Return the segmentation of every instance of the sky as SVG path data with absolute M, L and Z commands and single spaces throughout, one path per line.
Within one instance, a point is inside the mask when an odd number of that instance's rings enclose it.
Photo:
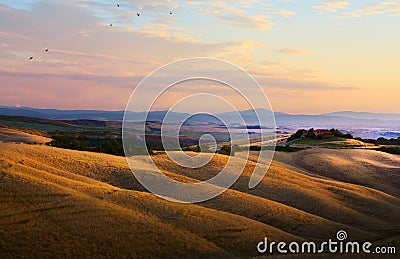
M 400 113 L 400 32 L 400 1 L 294 0 L 255 0 L 207 1 L 198 0 L 176 1 L 137 0 L 133 1 L 97 1 L 93 0 L 47 1 L 0 1 L 0 105 L 11 106 L 25 106 L 41 108 L 123 110 L 133 90 L 140 81 L 157 68 L 171 62 L 186 58 L 207 57 L 222 59 L 241 67 L 256 79 L 267 95 L 274 111 L 298 114 L 302 113 L 315 114 L 344 110 L 395 113 Z M 170 96 L 184 96 L 194 89 L 182 85 L 169 93 L 165 99 L 158 102 L 156 108 L 165 109 L 176 100 Z M 209 82 L 202 82 L 202 86 L 208 86 Z

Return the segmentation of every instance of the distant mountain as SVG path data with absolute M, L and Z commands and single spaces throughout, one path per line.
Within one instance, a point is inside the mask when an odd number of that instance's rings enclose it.
M 113 111 L 91 110 L 68 110 L 46 109 L 41 109 L 26 107 L 18 107 L 4 106 L 0 106 L 0 115 L 15 116 L 25 116 L 32 117 L 49 119 L 58 120 L 70 120 L 83 119 L 94 120 L 117 121 L 121 121 L 123 117 L 124 111 Z
M 362 127 L 379 127 L 400 126 L 400 120 L 367 119 L 361 119 L 342 116 L 326 115 L 294 115 L 279 113 L 281 114 L 275 114 L 276 124 L 279 125 L 295 125 L 313 127 Z
M 301 127 L 363 127 L 400 127 L 400 114 L 387 114 L 360 112 L 344 111 L 318 115 L 295 115 L 277 112 L 274 113 L 277 126 L 284 126 L 291 125 Z M 81 110 L 67 110 L 45 109 L 39 109 L 27 107 L 20 107 L 0 106 L 0 115 L 17 116 L 25 116 L 49 119 L 58 120 L 90 120 L 113 121 L 123 121 L 124 111 Z M 237 120 L 237 112 L 228 112 L 216 114 L 219 119 L 214 116 L 203 114 L 191 115 L 187 113 L 173 112 L 168 113 L 168 123 L 183 123 L 192 125 L 209 123 L 212 124 L 221 124 L 219 118 L 229 125 L 236 124 L 242 124 L 240 120 Z M 273 123 L 270 110 L 262 109 L 248 110 L 239 112 L 242 117 L 244 122 L 248 125 L 259 125 L 256 113 L 261 117 L 261 126 L 270 125 Z M 125 114 L 125 119 L 130 122 L 138 122 L 146 120 L 146 112 L 129 112 Z M 162 122 L 168 111 L 153 111 L 148 114 L 147 121 Z
M 399 121 L 400 119 L 400 114 L 379 113 L 362 112 L 344 111 L 340 111 L 342 112 L 336 112 L 325 114 L 322 115 L 331 116 L 338 116 L 351 118 L 358 119 L 366 119 L 373 120 L 371 119 L 380 120 Z
M 48 119 L 57 120 L 89 120 L 112 121 L 122 121 L 124 117 L 124 111 L 114 111 L 92 110 L 68 110 L 46 109 L 42 109 L 26 107 L 22 107 L 0 106 L 0 115 L 15 116 L 24 116 Z M 136 122 L 137 121 L 145 121 L 146 112 L 128 112 L 125 116 L 128 121 Z M 147 120 L 150 121 L 162 121 L 167 112 L 168 111 L 155 111 L 149 113 Z M 190 116 L 189 114 L 170 112 L 171 120 L 180 121 L 184 119 L 185 117 Z
M 354 126 L 374 127 L 383 126 L 400 126 L 400 114 L 384 114 L 385 116 L 380 117 L 379 114 L 370 113 L 368 116 L 358 118 L 345 115 L 358 114 L 356 113 L 351 113 L 339 115 L 332 114 L 312 115 L 301 114 L 299 115 L 295 115 L 279 112 L 274 112 L 276 125 L 295 125 L 307 127 L 344 127 L 348 128 Z M 254 110 L 248 110 L 239 112 L 242 116 L 247 125 L 253 125 L 259 123 Z M 264 109 L 256 109 L 257 113 L 260 117 L 261 125 L 267 126 L 271 124 L 271 111 Z M 233 111 L 232 112 L 224 113 L 217 114 L 222 118 L 229 123 L 238 123 Z
M 238 121 L 239 114 L 243 119 L 246 125 L 258 125 L 260 124 L 264 126 L 268 126 L 273 125 L 274 121 L 272 111 L 264 109 L 257 109 L 253 110 L 249 110 L 237 112 L 229 112 L 216 114 L 227 123 L 230 124 L 243 124 L 240 120 Z
M 183 123 L 186 119 L 187 118 L 191 116 L 191 115 L 187 113 L 183 113 L 168 111 L 152 111 L 148 113 L 146 112 L 127 112 L 125 115 L 125 121 L 134 122 L 151 121 L 158 122 L 162 122 L 166 117 L 168 113 L 168 115 L 166 121 L 171 124 L 176 123 Z M 147 119 L 146 117 L 147 114 Z

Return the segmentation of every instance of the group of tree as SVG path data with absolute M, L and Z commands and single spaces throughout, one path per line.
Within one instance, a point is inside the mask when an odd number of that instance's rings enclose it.
M 216 151 L 216 153 L 225 155 L 230 156 L 230 155 L 234 155 L 235 151 L 230 145 L 224 145 Z M 205 148 L 207 147 L 203 147 L 203 149 L 198 145 L 194 145 L 196 146 L 190 146 L 182 148 L 183 151 L 187 151 L 200 153 L 201 152 L 208 149 Z
M 289 142 L 292 141 L 303 138 L 304 137 L 308 134 L 308 131 L 304 129 L 301 129 L 299 130 L 295 133 L 290 136 L 287 141 Z
M 288 138 L 288 142 L 303 138 L 314 139 L 322 138 L 322 136 L 317 134 L 316 130 L 314 128 L 308 129 L 310 130 L 302 129 L 298 130 L 297 132 L 293 134 Z M 351 134 L 347 133 L 342 133 L 340 130 L 332 128 L 333 129 L 327 130 L 325 131 L 330 132 L 331 132 L 333 137 L 352 139 L 353 139 L 353 136 Z
M 400 146 L 398 145 L 392 145 L 388 146 L 383 146 L 378 149 L 380 151 L 392 154 L 400 154 Z
M 226 145 L 222 146 L 220 150 L 216 152 L 219 154 L 227 155 L 228 156 L 232 155 L 232 156 L 234 155 L 234 151 L 230 145 Z
M 400 146 L 400 137 L 396 138 L 387 139 L 382 137 L 381 137 L 377 139 L 368 139 L 356 138 L 356 140 L 359 140 L 364 142 L 367 143 L 373 144 L 377 146 L 382 145 L 396 145 Z
M 342 133 L 340 130 L 332 128 L 333 129 L 328 130 L 336 137 L 349 139 L 353 139 L 353 136 L 349 133 Z
M 295 152 L 303 150 L 307 149 L 306 148 L 294 147 L 287 145 L 289 146 L 274 146 L 276 147 L 271 146 L 267 146 L 263 147 L 259 146 L 250 146 L 250 151 L 257 151 L 266 150 L 282 152 Z
M 122 139 L 106 139 L 95 144 L 93 144 L 88 140 L 78 138 L 74 138 L 70 136 L 54 136 L 52 141 L 46 145 L 62 148 L 83 151 L 88 151 L 105 153 L 120 156 L 124 156 L 124 152 L 122 143 Z

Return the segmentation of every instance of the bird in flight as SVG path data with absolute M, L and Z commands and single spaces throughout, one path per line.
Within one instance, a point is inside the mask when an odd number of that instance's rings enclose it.
M 28 59 L 31 60 L 35 57 L 32 56 Z

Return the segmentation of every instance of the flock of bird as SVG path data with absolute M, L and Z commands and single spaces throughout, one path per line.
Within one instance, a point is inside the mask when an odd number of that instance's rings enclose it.
M 32 56 L 28 58 L 30 59 L 28 60 L 32 60 L 35 58 Z M 138 12 L 137 11 L 137 15 L 139 18 L 141 14 Z M 116 5 L 119 9 L 120 5 L 118 2 Z M 48 47 L 46 50 L 45 48 L 45 52 L 48 52 L 49 51 Z M 174 13 L 171 11 L 168 13 L 171 15 Z M 114 25 L 112 23 L 108 26 L 112 27 Z

